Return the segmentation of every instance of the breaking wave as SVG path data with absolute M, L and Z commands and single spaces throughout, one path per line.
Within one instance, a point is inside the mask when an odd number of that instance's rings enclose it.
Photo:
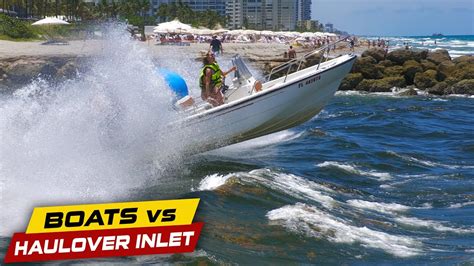
M 423 253 L 421 242 L 410 237 L 390 234 L 370 229 L 366 227 L 360 227 L 348 224 L 346 220 L 336 217 L 307 204 L 299 203 L 295 203 L 297 204 L 284 206 L 278 209 L 273 210 L 267 213 L 267 217 L 272 223 L 281 225 L 293 232 L 307 235 L 307 236 L 326 239 L 332 242 L 349 244 L 358 243 L 365 247 L 376 249 L 381 249 L 388 253 L 392 254 L 399 257 L 406 257 L 415 256 Z
M 360 169 L 354 165 L 342 163 L 331 161 L 326 161 L 324 162 L 316 165 L 319 167 L 331 167 L 335 168 L 340 169 L 348 173 L 350 173 L 362 176 L 366 176 L 370 177 L 375 178 L 381 181 L 388 180 L 392 179 L 392 177 L 389 173 L 383 172 L 377 172 L 372 170 L 368 171 L 365 171 Z

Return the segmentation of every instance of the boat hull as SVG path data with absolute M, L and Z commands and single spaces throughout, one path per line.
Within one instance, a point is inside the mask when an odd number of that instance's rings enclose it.
M 187 120 L 185 125 L 200 136 L 199 143 L 194 148 L 200 152 L 209 150 L 255 138 L 296 126 L 310 119 L 320 112 L 327 103 L 334 95 L 342 80 L 349 72 L 356 57 L 348 54 L 342 58 L 332 60 L 327 62 L 318 69 L 316 66 L 294 73 L 285 78 L 281 78 L 264 85 L 264 90 L 239 100 L 207 111 L 202 114 L 194 115 Z

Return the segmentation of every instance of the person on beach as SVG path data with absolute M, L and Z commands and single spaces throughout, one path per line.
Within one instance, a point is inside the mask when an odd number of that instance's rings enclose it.
M 288 52 L 288 57 L 289 59 L 293 59 L 296 58 L 296 51 L 292 48 L 294 47 L 290 46 Z
M 220 68 L 215 59 L 214 53 L 208 52 L 203 60 L 204 67 L 201 70 L 199 81 L 201 89 L 201 98 L 206 101 L 210 103 L 214 107 L 224 104 L 224 97 L 222 91 L 224 84 L 224 78 L 231 72 L 236 70 L 235 66 L 226 72 L 222 72 Z
M 217 36 L 214 35 L 212 38 L 210 45 L 210 48 L 213 53 L 217 55 L 218 54 L 222 54 L 223 52 L 222 44 L 220 40 L 217 39 Z
M 350 43 L 350 51 L 353 52 L 354 52 L 354 49 L 355 43 L 353 38 L 351 38 Z

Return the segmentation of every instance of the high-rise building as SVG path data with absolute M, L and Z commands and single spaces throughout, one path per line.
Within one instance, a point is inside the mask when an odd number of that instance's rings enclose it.
M 150 0 L 151 6 L 150 12 L 156 14 L 161 4 L 165 4 L 178 3 L 180 2 L 189 6 L 192 10 L 197 11 L 201 11 L 212 10 L 217 12 L 220 16 L 225 16 L 226 12 L 226 0 Z
M 300 21 L 311 20 L 311 8 L 312 0 L 298 0 L 297 3 L 297 21 Z
M 297 23 L 297 21 L 310 16 L 311 8 L 310 10 L 311 0 L 231 0 L 227 0 L 226 14 L 228 19 L 227 27 L 233 29 L 245 27 L 260 30 L 295 30 Z

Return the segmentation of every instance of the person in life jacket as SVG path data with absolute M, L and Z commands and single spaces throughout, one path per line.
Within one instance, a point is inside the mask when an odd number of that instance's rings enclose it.
M 203 60 L 204 65 L 201 71 L 199 82 L 200 82 L 201 92 L 201 98 L 210 103 L 213 107 L 218 106 L 224 104 L 224 97 L 222 91 L 221 91 L 224 84 L 224 80 L 225 76 L 232 72 L 236 70 L 235 66 L 226 72 L 222 72 L 220 68 L 215 59 L 213 52 L 208 52 Z

